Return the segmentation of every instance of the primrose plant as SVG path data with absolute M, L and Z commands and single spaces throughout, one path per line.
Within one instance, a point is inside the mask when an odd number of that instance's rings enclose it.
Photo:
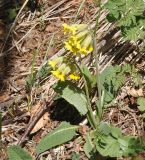
M 58 83 L 53 86 L 54 90 L 64 99 L 75 107 L 81 115 L 86 115 L 86 116 L 91 128 L 85 136 L 84 151 L 89 159 L 96 156 L 97 159 L 97 153 L 98 153 L 105 157 L 114 157 L 131 156 L 135 154 L 143 151 L 143 147 L 141 143 L 140 144 L 140 139 L 132 136 L 123 136 L 120 129 L 109 124 L 103 121 L 102 115 L 106 105 L 112 102 L 115 97 L 119 87 L 124 84 L 125 80 L 124 72 L 131 72 L 131 66 L 126 66 L 123 68 L 118 66 L 116 67 L 110 66 L 100 74 L 97 70 L 96 75 L 92 74 L 87 67 L 83 64 L 82 57 L 87 55 L 94 51 L 95 45 L 93 36 L 93 32 L 88 25 L 84 24 L 75 24 L 71 25 L 63 24 L 64 32 L 68 37 L 64 43 L 65 49 L 70 53 L 65 56 L 58 57 L 48 62 L 51 67 L 51 73 L 58 79 L 59 79 Z M 73 138 L 79 136 L 77 132 L 80 126 L 72 125 L 67 122 L 62 122 L 59 127 L 55 129 L 45 137 L 41 140 L 36 149 L 37 154 L 40 154 L 45 151 L 51 148 L 62 144 L 69 141 Z M 95 114 L 94 114 L 91 97 L 91 90 L 97 86 L 97 93 L 100 92 L 100 96 L 96 103 Z M 84 83 L 84 87 L 80 89 L 75 81 L 82 79 Z M 99 85 L 96 83 L 101 82 Z

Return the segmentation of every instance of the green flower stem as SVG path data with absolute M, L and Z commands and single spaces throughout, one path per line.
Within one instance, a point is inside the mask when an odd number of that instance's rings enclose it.
M 99 103 L 99 107 L 97 108 L 98 110 L 98 115 L 96 116 L 99 116 L 99 120 L 101 118 L 103 110 L 103 103 L 102 96 L 101 91 L 102 93 L 101 87 L 100 76 L 99 67 L 98 63 L 99 63 L 97 52 L 96 43 L 95 37 L 93 40 L 94 46 L 94 51 L 93 52 L 95 53 L 93 53 L 95 57 L 96 72 L 97 84 L 98 91 Z
M 86 80 L 84 76 L 83 72 L 81 68 L 77 63 L 78 62 L 74 62 L 78 68 L 83 78 L 84 83 L 85 87 L 86 96 L 88 105 L 87 106 L 88 111 L 87 114 L 87 118 L 90 124 L 93 128 L 94 129 L 98 128 L 97 127 L 97 125 L 95 117 L 93 114 L 92 106 L 91 105 L 91 101 L 89 95 L 89 91 Z
M 90 100 L 88 88 L 86 80 L 84 76 L 83 76 L 85 87 L 86 95 L 88 104 L 87 108 L 88 106 L 88 110 L 87 117 L 89 121 L 92 125 L 92 126 L 95 130 L 97 127 L 97 125 L 95 117 L 93 114 L 93 112 Z
M 99 18 L 101 14 L 101 1 L 99 0 L 94 0 L 96 5 L 97 6 L 99 7 L 99 11 L 96 17 L 96 22 L 94 30 L 93 39 L 93 45 L 94 49 L 93 53 L 95 58 L 96 71 L 97 81 L 98 94 L 99 100 L 99 105 L 97 109 L 98 111 L 98 116 L 96 113 L 97 117 L 98 119 L 99 117 L 99 121 L 101 119 L 103 110 L 103 99 L 102 95 L 101 91 L 102 92 L 100 79 L 99 64 L 99 58 L 98 60 L 99 55 L 97 54 L 99 54 L 96 46 L 97 42 L 96 43 L 97 39 L 94 37 L 96 37 L 96 33 L 99 27 Z

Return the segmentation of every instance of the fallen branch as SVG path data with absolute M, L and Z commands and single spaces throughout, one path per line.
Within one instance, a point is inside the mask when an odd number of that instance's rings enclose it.
M 48 109 L 53 103 L 53 101 L 54 95 L 52 96 L 51 97 L 47 103 L 46 101 L 44 105 L 38 114 L 35 116 L 33 118 L 29 123 L 27 127 L 25 128 L 27 128 L 23 135 L 18 142 L 18 145 L 23 145 L 23 144 L 27 139 L 27 137 L 30 133 L 34 127 L 41 117 L 45 114 Z

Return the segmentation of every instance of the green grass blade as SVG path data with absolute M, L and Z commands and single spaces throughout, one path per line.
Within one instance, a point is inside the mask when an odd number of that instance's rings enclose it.
M 80 13 L 83 8 L 86 1 L 87 0 L 83 0 L 80 5 L 80 8 L 79 6 L 75 19 L 75 23 Z

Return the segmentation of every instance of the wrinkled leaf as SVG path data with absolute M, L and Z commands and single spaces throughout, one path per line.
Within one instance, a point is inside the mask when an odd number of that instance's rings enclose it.
M 74 106 L 79 112 L 81 115 L 85 115 L 87 112 L 87 102 L 86 97 L 80 88 L 77 87 L 74 83 L 67 81 L 63 82 L 59 82 L 55 85 L 57 86 L 54 86 L 54 90 L 63 98 L 68 102 Z
M 99 129 L 102 134 L 107 135 L 111 132 L 111 129 L 109 124 L 104 122 L 101 122 L 99 126 Z
M 89 159 L 94 155 L 94 145 L 91 137 L 89 133 L 88 135 L 87 133 L 85 141 L 84 150 L 85 153 Z
M 145 118 L 145 114 L 144 112 L 141 116 L 144 118 Z
M 78 126 L 72 125 L 70 125 L 70 124 L 66 122 L 62 122 L 59 127 L 55 129 L 43 138 L 42 139 L 36 148 L 37 155 L 38 154 L 39 154 L 53 147 L 57 146 L 66 142 L 70 140 L 77 134 L 76 132 L 78 128 Z
M 98 135 L 96 131 L 96 138 L 94 140 L 95 145 L 96 143 L 96 148 L 99 153 L 103 156 L 115 157 L 130 156 L 136 155 L 136 153 L 139 153 L 144 151 L 144 147 L 143 142 L 141 145 L 139 138 L 137 138 L 134 136 L 123 136 L 120 129 L 116 127 L 114 127 L 110 125 L 110 133 L 108 134 L 103 134 L 103 133 Z
M 27 152 L 19 146 L 11 146 L 7 149 L 9 160 L 32 160 L 32 158 L 28 152 Z
M 37 76 L 41 79 L 45 79 L 43 78 L 47 77 L 51 70 L 47 63 L 41 67 L 38 71 L 38 72 Z
M 143 97 L 139 97 L 137 100 L 137 104 L 139 105 L 138 108 L 140 111 L 145 111 L 145 98 Z
M 111 130 L 111 134 L 114 138 L 118 138 L 122 136 L 121 129 L 116 127 L 112 127 Z
M 79 153 L 74 152 L 72 155 L 72 159 L 70 160 L 80 160 L 80 156 Z
M 92 88 L 95 87 L 97 80 L 97 76 L 96 75 L 92 75 L 87 66 L 83 65 L 82 66 L 82 70 L 87 83 L 89 90 L 91 91 Z
M 96 144 L 96 148 L 100 154 L 104 156 L 115 157 L 121 157 L 122 155 L 122 153 L 120 149 L 120 145 L 118 141 L 115 139 L 109 136 L 102 136 L 102 138 L 100 137 L 98 142 Z

